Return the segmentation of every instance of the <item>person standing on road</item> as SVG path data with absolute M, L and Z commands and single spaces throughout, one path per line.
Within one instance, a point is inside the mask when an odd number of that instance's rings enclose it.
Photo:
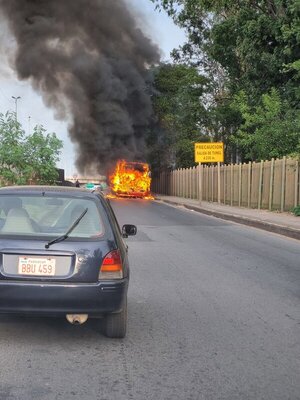
M 78 189 L 80 186 L 80 184 L 78 180 L 76 180 L 75 185 Z

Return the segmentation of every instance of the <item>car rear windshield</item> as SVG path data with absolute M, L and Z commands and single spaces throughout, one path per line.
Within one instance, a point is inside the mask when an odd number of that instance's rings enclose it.
M 54 237 L 65 234 L 75 221 L 87 209 L 86 213 L 78 224 L 69 235 L 70 238 L 83 238 L 90 239 L 100 237 L 104 234 L 104 226 L 97 205 L 93 199 L 83 198 L 48 196 L 43 196 L 41 194 L 24 196 L 12 195 L 0 195 L 0 236 L 6 235 L 37 236 Z

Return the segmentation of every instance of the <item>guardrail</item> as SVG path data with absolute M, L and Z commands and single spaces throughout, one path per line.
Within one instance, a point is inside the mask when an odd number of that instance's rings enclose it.
M 288 159 L 285 157 L 282 159 L 273 159 L 266 161 L 224 165 L 220 166 L 219 174 L 217 165 L 202 165 L 201 169 L 202 191 L 202 195 L 199 194 L 200 167 L 187 168 L 161 172 L 159 176 L 154 176 L 152 180 L 152 190 L 154 193 L 193 199 L 197 199 L 201 196 L 203 201 L 219 202 L 233 206 L 284 211 L 289 211 L 300 203 L 299 166 L 299 161 L 294 159 Z

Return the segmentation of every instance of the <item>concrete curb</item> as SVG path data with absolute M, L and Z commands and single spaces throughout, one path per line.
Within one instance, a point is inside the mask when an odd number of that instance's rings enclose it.
M 160 197 L 155 197 L 155 201 L 156 200 L 173 205 L 186 207 L 185 208 L 211 216 L 222 219 L 257 228 L 275 233 L 289 237 L 295 239 L 300 240 L 300 230 L 276 224 L 238 215 L 224 213 L 222 212 L 210 210 L 196 206 L 186 204 L 174 201 L 158 198 Z

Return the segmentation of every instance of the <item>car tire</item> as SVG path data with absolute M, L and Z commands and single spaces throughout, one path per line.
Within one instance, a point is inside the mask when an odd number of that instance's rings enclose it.
M 105 327 L 105 335 L 110 338 L 123 338 L 126 336 L 127 322 L 127 297 L 126 299 L 122 310 L 120 313 L 116 313 L 110 314 L 106 316 L 104 321 Z

